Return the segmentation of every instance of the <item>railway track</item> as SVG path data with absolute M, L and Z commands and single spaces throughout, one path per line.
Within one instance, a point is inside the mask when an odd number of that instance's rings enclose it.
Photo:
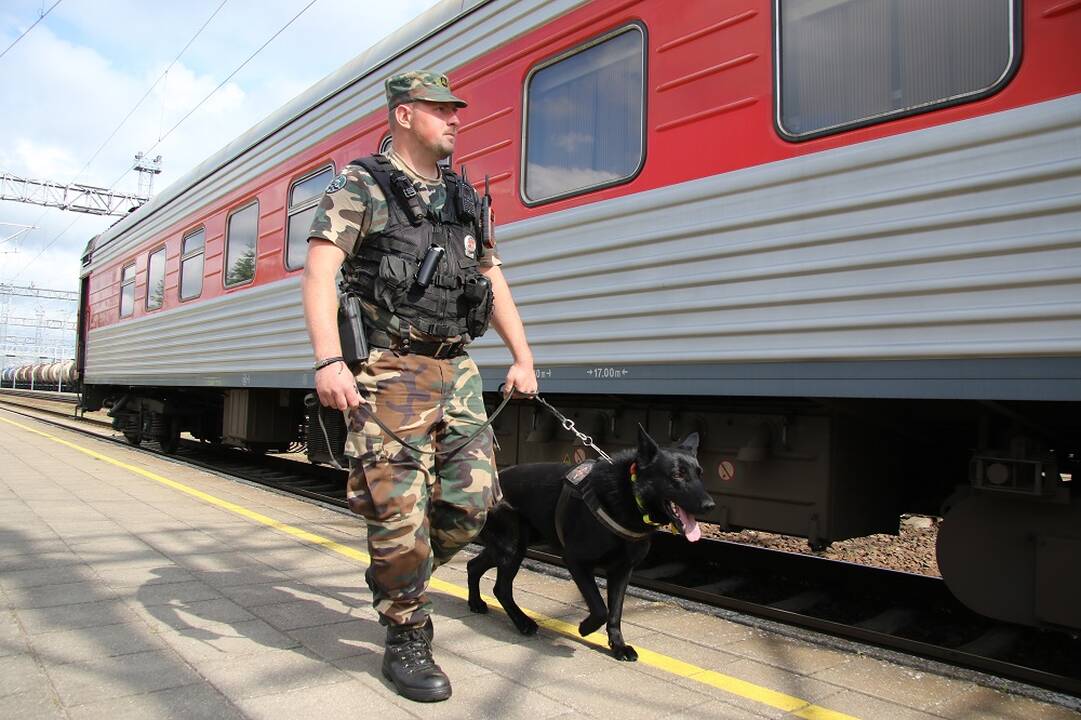
M 649 556 L 632 579 L 632 585 L 662 594 L 937 661 L 1081 698 L 1081 639 L 1063 633 L 1005 624 L 974 614 L 955 600 L 941 579 L 717 540 L 704 540 L 692 545 L 668 533 L 657 533 Z M 264 456 L 186 440 L 169 456 L 177 461 L 339 507 L 346 507 L 341 471 L 275 456 Z M 101 430 L 102 421 L 75 417 L 55 397 L 48 399 L 49 406 L 30 414 L 24 404 L 42 399 L 0 392 L 0 407 L 125 445 L 125 441 Z M 528 553 L 534 560 L 554 565 L 562 565 L 553 547 L 537 546 Z M 65 416 L 65 422 L 42 417 L 42 413 Z M 141 449 L 158 455 L 154 442 Z

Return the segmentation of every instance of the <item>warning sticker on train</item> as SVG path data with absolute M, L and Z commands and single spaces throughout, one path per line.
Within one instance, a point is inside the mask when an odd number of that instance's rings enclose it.
M 733 480 L 735 475 L 735 468 L 733 463 L 727 460 L 720 461 L 718 468 L 718 477 L 725 482 Z
M 343 188 L 346 184 L 347 180 L 345 174 L 340 174 L 333 179 L 326 189 L 326 193 L 333 193 Z

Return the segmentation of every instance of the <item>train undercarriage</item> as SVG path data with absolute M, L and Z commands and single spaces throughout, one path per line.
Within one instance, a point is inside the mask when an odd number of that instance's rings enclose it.
M 878 533 L 896 534 L 901 513 L 941 515 L 936 552 L 944 580 L 957 598 L 976 612 L 1004 621 L 1081 632 L 1081 576 L 1075 559 L 1081 555 L 1081 496 L 1074 481 L 1081 447 L 1081 416 L 1075 403 L 803 398 L 660 397 L 615 395 L 553 395 L 546 398 L 572 420 L 576 428 L 609 453 L 633 447 L 639 423 L 660 442 L 673 442 L 694 431 L 700 435 L 699 460 L 716 508 L 703 519 L 723 530 L 755 529 L 806 538 L 812 549 L 822 549 L 835 541 Z M 131 442 L 156 441 L 167 451 L 175 448 L 181 434 L 257 452 L 305 451 L 312 462 L 343 461 L 345 427 L 341 413 L 323 410 L 322 420 L 304 404 L 305 391 L 256 388 L 232 389 L 125 388 L 95 385 L 84 389 L 83 406 L 87 411 L 107 407 L 115 425 Z M 494 422 L 499 466 L 542 461 L 576 462 L 593 454 L 538 403 L 523 400 L 512 402 Z M 494 394 L 488 398 L 490 412 L 499 401 Z

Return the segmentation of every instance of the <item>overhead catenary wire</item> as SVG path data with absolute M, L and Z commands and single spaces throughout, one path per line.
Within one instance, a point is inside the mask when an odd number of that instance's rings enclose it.
M 162 74 L 158 77 L 84 164 L 68 184 L 75 184 L 101 152 L 115 136 L 173 67 L 221 10 L 229 0 L 223 0 L 191 37 Z M 36 260 L 78 221 L 74 221 L 43 248 L 39 253 L 23 270 L 24 271 Z M 45 210 L 38 217 L 33 224 L 37 226 L 49 211 Z M 58 0 L 49 10 L 50 12 L 62 0 Z M 39 20 L 44 18 L 48 11 Z M 17 278 L 18 274 L 11 279 Z
M 313 6 L 319 0 L 310 0 L 302 9 L 272 35 L 239 65 L 220 83 L 143 153 L 147 155 L 152 151 L 216 93 L 241 70 L 276 38 Z M 76 219 L 45 244 L 35 257 L 31 260 L 8 281 L 14 281 L 45 253 L 54 244 L 74 226 Z M 107 190 L 111 191 L 133 168 L 128 168 L 111 183 Z
M 229 0 L 223 0 L 189 40 L 183 48 L 134 105 L 110 134 L 86 162 L 82 168 L 71 182 L 74 183 L 115 136 L 157 86 L 168 74 L 173 67 L 226 4 Z
M 55 9 L 55 7 L 59 5 L 62 0 L 57 0 L 47 10 L 43 12 L 39 18 L 24 31 L 6 48 L 0 53 L 0 59 L 9 51 L 20 41 L 39 23 Z

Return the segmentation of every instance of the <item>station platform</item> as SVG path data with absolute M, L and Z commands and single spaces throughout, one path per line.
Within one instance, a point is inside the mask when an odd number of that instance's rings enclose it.
M 571 580 L 523 569 L 514 585 L 519 602 L 543 627 L 534 638 L 519 635 L 491 597 L 488 615 L 471 614 L 466 604 L 465 552 L 433 577 L 436 659 L 452 679 L 453 697 L 444 703 L 420 704 L 400 698 L 380 673 L 383 635 L 362 579 L 367 560 L 363 521 L 346 513 L 134 451 L 0 410 L 0 718 L 185 718 L 483 718 L 754 719 L 763 718 L 927 720 L 989 718 L 1052 720 L 1081 717 L 1075 710 L 993 690 L 978 683 L 891 663 L 764 629 L 753 621 L 695 612 L 665 600 L 628 596 L 623 633 L 640 654 L 638 663 L 621 663 L 608 655 L 603 633 L 580 639 L 575 628 L 586 611 Z

